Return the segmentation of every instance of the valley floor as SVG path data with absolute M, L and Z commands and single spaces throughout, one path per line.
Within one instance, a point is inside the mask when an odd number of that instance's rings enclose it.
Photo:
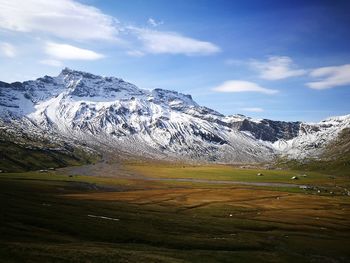
M 0 262 L 7 262 L 350 262 L 350 195 L 350 179 L 348 175 L 337 176 L 312 172 L 306 173 L 297 171 L 277 170 L 243 169 L 230 166 L 196 166 L 140 163 L 123 165 L 105 163 L 42 173 L 37 172 L 0 174 Z

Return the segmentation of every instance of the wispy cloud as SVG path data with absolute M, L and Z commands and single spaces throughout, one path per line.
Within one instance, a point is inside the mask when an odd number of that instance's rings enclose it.
M 70 45 L 51 42 L 47 42 L 46 45 L 45 50 L 46 54 L 47 54 L 57 59 L 68 60 L 95 60 L 103 58 L 104 56 L 91 50 L 79 48 L 75 46 Z
M 7 58 L 12 58 L 16 56 L 16 49 L 12 44 L 5 42 L 0 42 L 0 56 L 9 57 Z
M 240 109 L 247 112 L 263 112 L 264 110 L 263 108 L 257 107 L 248 107 Z
M 350 64 L 346 64 L 344 65 L 338 66 L 324 67 L 318 68 L 311 71 L 310 76 L 318 79 L 318 80 L 310 82 L 309 81 L 306 85 L 311 88 L 320 90 L 333 88 L 339 86 L 350 85 Z
M 278 93 L 278 90 L 264 88 L 257 84 L 253 82 L 238 80 L 228 80 L 230 81 L 226 81 L 222 84 L 212 89 L 217 92 L 228 92 L 226 93 L 233 92 L 235 93 L 240 92 L 254 92 L 268 94 L 273 94 Z
M 145 55 L 145 53 L 141 51 L 137 50 L 130 50 L 126 52 L 129 56 L 137 57 L 141 57 Z
M 127 54 L 133 56 L 139 56 L 147 54 L 174 54 L 197 55 L 207 55 L 219 52 L 220 48 L 211 42 L 203 41 L 182 35 L 175 32 L 165 32 L 153 29 L 146 29 L 136 25 L 132 27 L 120 22 L 115 18 L 104 13 L 95 7 L 80 3 L 74 0 L 47 1 L 39 0 L 28 0 L 24 1 L 18 0 L 0 0 L 0 30 L 5 30 L 20 33 L 29 33 L 47 39 L 51 37 L 58 37 L 67 41 L 111 40 L 117 40 L 121 43 L 128 43 L 128 45 L 133 47 L 131 51 L 126 51 Z M 162 24 L 162 21 L 158 21 L 153 18 L 149 18 L 147 23 L 154 28 Z
M 161 21 L 158 21 L 152 18 L 149 18 L 147 21 L 147 23 L 153 27 L 156 27 L 163 24 L 165 22 Z
M 7 30 L 23 32 L 42 32 L 63 38 L 83 40 L 96 39 L 115 39 L 118 32 L 117 21 L 116 19 L 103 13 L 98 9 L 91 6 L 85 5 L 72 0 L 49 1 L 37 0 L 10 0 L 0 0 L 0 28 Z
M 276 80 L 299 76 L 306 74 L 306 70 L 302 69 L 298 69 L 296 65 L 294 65 L 293 61 L 290 57 L 286 56 L 270 56 L 267 61 L 263 61 L 253 60 L 249 63 L 252 68 L 259 72 L 260 77 L 264 79 L 271 80 Z
M 214 44 L 210 42 L 202 41 L 192 38 L 184 36 L 174 32 L 165 32 L 153 30 L 144 29 L 136 28 L 132 28 L 133 31 L 141 41 L 143 45 L 143 51 L 147 53 L 158 54 L 174 54 L 197 55 L 208 55 L 216 53 L 220 51 L 220 48 Z
M 40 60 L 39 63 L 45 65 L 56 67 L 61 67 L 63 66 L 62 62 L 57 60 L 51 59 L 43 59 L 45 60 Z

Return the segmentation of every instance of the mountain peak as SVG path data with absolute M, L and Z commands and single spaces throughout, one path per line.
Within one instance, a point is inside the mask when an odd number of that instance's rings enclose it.
M 67 67 L 66 67 L 62 69 L 61 74 L 68 74 L 76 70 L 73 70 Z
M 61 72 L 59 75 L 60 76 L 65 76 L 63 77 L 70 76 L 80 77 L 92 79 L 102 78 L 101 76 L 95 75 L 87 72 L 75 70 L 71 69 L 67 67 L 65 67 Z

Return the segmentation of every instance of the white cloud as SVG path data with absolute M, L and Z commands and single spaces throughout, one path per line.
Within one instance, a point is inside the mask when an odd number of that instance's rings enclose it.
M 62 65 L 63 65 L 61 61 L 56 60 L 52 59 L 46 59 L 44 60 L 43 60 L 38 61 L 42 64 L 55 67 L 62 67 Z
M 163 24 L 165 22 L 161 21 L 156 21 L 155 19 L 151 18 L 150 17 L 147 21 L 148 24 L 154 27 L 156 27 Z
M 47 54 L 57 59 L 68 60 L 96 60 L 104 57 L 103 55 L 90 50 L 86 49 L 79 48 L 71 45 L 65 44 L 60 44 L 51 42 L 47 42 L 46 45 L 45 50 L 46 54 Z
M 118 31 L 116 26 L 117 20 L 110 16 L 104 14 L 97 8 L 79 3 L 73 0 L 48 1 L 42 0 L 0 0 L 0 28 L 7 30 L 23 32 L 44 32 L 56 36 L 64 38 L 81 40 L 98 39 L 114 39 Z
M 137 50 L 130 50 L 126 52 L 129 56 L 137 57 L 141 57 L 145 55 L 144 52 Z
M 4 56 L 10 58 L 12 58 L 16 56 L 16 51 L 15 47 L 11 44 L 6 42 L 0 42 L 0 56 Z
M 293 61 L 290 57 L 284 56 L 270 56 L 267 61 L 260 61 L 254 60 L 250 62 L 250 66 L 259 72 L 261 78 L 269 80 L 276 80 L 283 79 L 291 77 L 300 76 L 305 74 L 307 70 L 301 69 L 297 69 L 295 65 L 294 66 Z
M 327 67 L 323 67 L 315 69 L 311 71 L 310 76 L 319 79 L 316 81 L 309 82 L 305 85 L 313 89 L 320 89 L 318 90 L 333 88 L 339 86 L 350 85 L 350 64 L 344 64 L 346 65 Z
M 186 37 L 174 32 L 164 32 L 137 28 L 133 28 L 133 30 L 137 35 L 139 39 L 143 42 L 143 47 L 145 52 L 155 54 L 174 54 L 197 55 L 209 55 L 220 51 L 219 47 L 209 42 L 197 40 L 192 38 Z
M 265 110 L 259 107 L 248 107 L 246 108 L 242 108 L 241 110 L 249 112 L 262 112 Z
M 230 81 L 226 81 L 222 84 L 212 89 L 215 91 L 220 92 L 228 92 L 226 93 L 233 92 L 235 93 L 240 92 L 255 92 L 267 94 L 274 94 L 278 92 L 278 90 L 264 88 L 257 84 L 253 82 L 238 80 L 228 80 Z
M 0 0 L 0 30 L 11 31 L 19 33 L 27 33 L 40 39 L 49 39 L 53 37 L 69 40 L 79 41 L 100 40 L 117 40 L 124 44 L 124 46 L 132 47 L 132 51 L 126 51 L 128 55 L 135 56 L 140 56 L 148 53 L 155 54 L 174 54 L 197 55 L 209 55 L 220 51 L 220 48 L 212 43 L 184 36 L 175 32 L 164 32 L 136 27 L 127 26 L 123 23 L 119 23 L 117 19 L 104 13 L 95 7 L 80 3 L 75 0 L 58 0 L 54 1 L 36 0 Z M 163 23 L 162 21 L 158 21 L 153 18 L 148 18 L 148 24 L 155 27 Z

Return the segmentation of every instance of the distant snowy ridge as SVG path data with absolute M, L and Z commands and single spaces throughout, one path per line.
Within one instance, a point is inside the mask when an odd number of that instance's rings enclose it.
M 300 123 L 299 133 L 296 137 L 289 140 L 280 140 L 273 143 L 274 148 L 281 154 L 290 158 L 296 159 L 311 158 L 309 157 L 315 158 L 319 157 L 322 153 L 322 149 L 330 142 L 336 138 L 342 130 L 350 127 L 350 115 L 344 115 L 346 116 L 331 117 L 324 120 L 318 123 Z
M 131 154 L 156 158 L 223 162 L 227 163 L 246 162 L 260 162 L 269 161 L 279 155 L 283 155 L 294 158 L 303 158 L 310 155 L 316 156 L 327 142 L 333 139 L 344 127 L 349 127 L 350 115 L 331 118 L 317 124 L 309 124 L 298 122 L 285 122 L 266 120 L 255 120 L 241 115 L 225 116 L 211 109 L 198 105 L 191 96 L 172 91 L 157 89 L 151 91 L 140 89 L 134 85 L 118 78 L 97 76 L 89 73 L 71 70 L 66 68 L 56 77 L 45 76 L 34 81 L 18 82 L 11 84 L 0 82 L 0 110 L 1 126 L 16 128 L 20 122 L 22 126 L 29 121 L 49 137 L 54 134 L 92 146 L 113 149 Z

